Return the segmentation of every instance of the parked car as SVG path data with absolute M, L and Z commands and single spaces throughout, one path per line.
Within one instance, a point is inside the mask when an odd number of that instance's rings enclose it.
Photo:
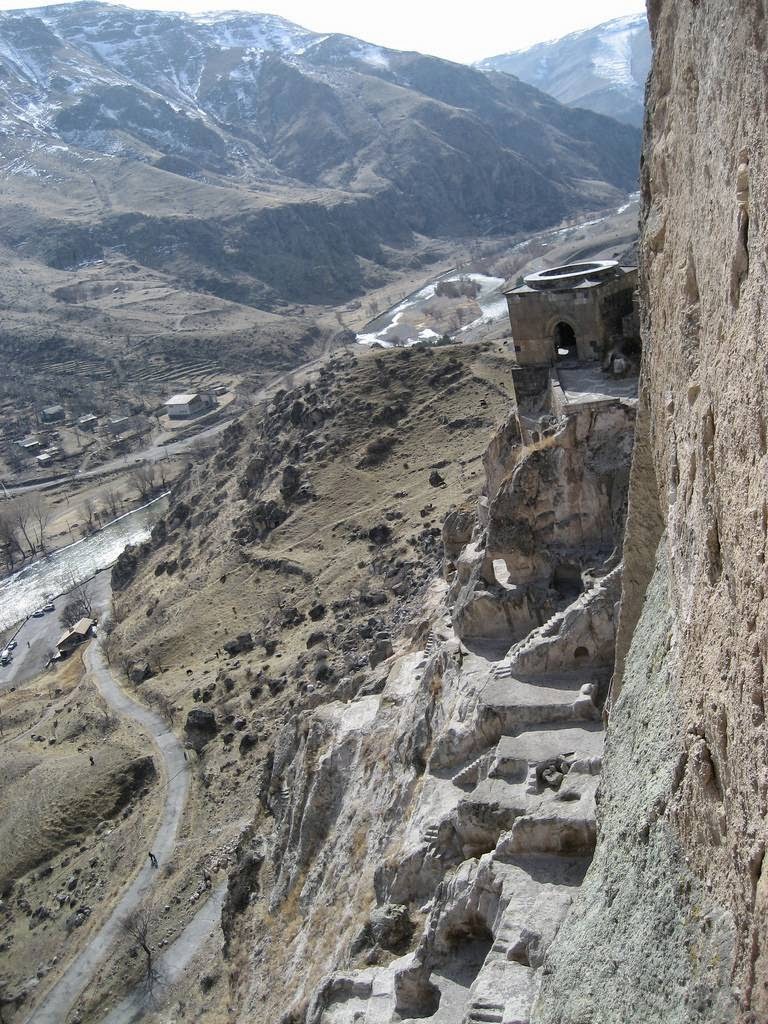
M 0 665 L 7 666 L 11 662 L 12 658 L 11 652 L 7 648 L 0 653 Z
M 46 613 L 55 611 L 55 605 L 51 602 L 44 604 L 42 611 Z
M 37 609 L 32 613 L 32 617 L 37 618 L 43 617 L 45 614 L 44 610 L 40 608 L 41 609 Z
M 6 647 L 7 651 L 12 651 L 16 648 L 17 644 L 17 641 L 12 639 L 8 643 Z

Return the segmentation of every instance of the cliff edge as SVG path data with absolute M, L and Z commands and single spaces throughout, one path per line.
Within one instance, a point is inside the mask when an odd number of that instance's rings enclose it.
M 655 58 L 648 91 L 643 176 L 642 288 L 644 364 L 624 557 L 625 579 L 599 807 L 597 853 L 572 912 L 549 953 L 534 1019 L 542 1022 L 761 1021 L 768 1019 L 765 829 L 767 795 L 765 696 L 766 403 L 765 312 L 766 104 L 764 3 L 654 0 L 648 4 Z

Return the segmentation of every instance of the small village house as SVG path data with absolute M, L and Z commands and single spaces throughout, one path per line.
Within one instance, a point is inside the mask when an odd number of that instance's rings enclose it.
M 62 422 L 65 418 L 65 411 L 62 405 L 54 405 L 43 408 L 40 413 L 40 420 L 44 423 L 51 423 Z
M 63 634 L 57 643 L 57 649 L 61 657 L 65 657 L 71 653 L 75 648 L 87 640 L 93 633 L 93 621 L 88 618 L 81 618 L 73 627 Z
M 203 413 L 212 407 L 215 401 L 210 395 L 195 392 L 174 395 L 164 403 L 166 411 L 170 419 L 182 419 L 195 417 Z

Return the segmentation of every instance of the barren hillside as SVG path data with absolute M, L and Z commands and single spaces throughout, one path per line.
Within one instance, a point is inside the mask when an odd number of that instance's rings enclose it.
M 407 283 L 425 267 L 450 265 L 456 241 L 515 234 L 558 223 L 563 217 L 609 205 L 635 187 L 637 131 L 588 112 L 571 110 L 518 81 L 417 54 L 386 50 L 344 36 L 322 36 L 268 15 L 225 13 L 203 17 L 147 12 L 90 2 L 0 13 L 0 266 L 0 297 L 5 309 L 0 351 L 34 374 L 41 361 L 65 362 L 73 345 L 114 372 L 135 377 L 138 361 L 167 357 L 181 365 L 214 356 L 219 366 L 295 365 L 314 345 L 310 329 L 333 308 L 397 282 Z

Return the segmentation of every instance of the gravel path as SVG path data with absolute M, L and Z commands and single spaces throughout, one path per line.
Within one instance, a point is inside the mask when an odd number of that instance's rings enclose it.
M 132 700 L 115 681 L 97 640 L 91 644 L 84 659 L 100 692 L 109 705 L 119 714 L 135 720 L 150 733 L 160 753 L 166 780 L 166 791 L 162 815 L 152 846 L 160 869 L 172 855 L 189 787 L 189 768 L 180 742 L 158 715 Z M 152 887 L 157 869 L 152 868 L 148 859 L 118 901 L 109 917 L 70 964 L 57 982 L 26 1020 L 26 1024 L 63 1024 L 73 1006 L 120 933 L 122 919 L 140 904 Z

